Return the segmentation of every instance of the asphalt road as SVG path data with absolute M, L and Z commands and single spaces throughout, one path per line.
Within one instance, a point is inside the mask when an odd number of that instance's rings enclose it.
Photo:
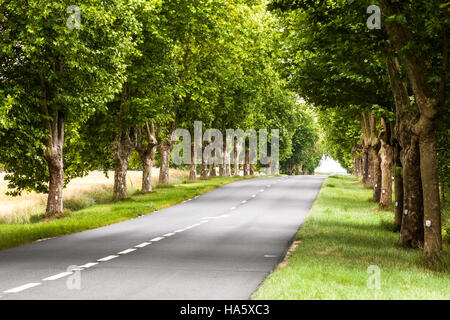
M 0 252 L 0 300 L 7 299 L 168 299 L 181 300 L 212 299 L 235 300 L 248 299 L 266 277 L 283 258 L 295 235 L 316 197 L 325 176 L 292 176 L 279 178 L 259 178 L 233 183 L 186 202 L 146 216 L 97 229 L 29 244 Z

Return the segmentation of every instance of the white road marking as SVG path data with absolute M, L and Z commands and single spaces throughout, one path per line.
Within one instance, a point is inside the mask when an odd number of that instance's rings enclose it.
M 144 242 L 140 244 L 135 246 L 137 248 L 142 248 L 147 246 L 151 244 L 150 242 Z
M 169 237 L 175 235 L 175 233 L 168 233 L 162 236 L 166 237 Z
M 274 258 L 278 256 L 272 255 L 264 255 L 265 258 Z
M 17 293 L 25 290 L 31 288 L 35 287 L 39 285 L 41 285 L 41 283 L 29 283 L 15 288 L 4 291 L 4 293 Z
M 268 186 L 267 184 L 267 187 L 271 187 L 270 183 Z
M 96 260 L 100 262 L 105 262 L 116 258 L 120 256 L 115 255 L 111 255 L 106 257 Z
M 261 192 L 261 193 L 265 191 L 264 189 L 260 189 L 259 192 Z
M 89 268 L 98 264 L 98 262 L 94 262 L 96 263 L 88 263 L 84 265 L 78 267 L 81 268 L 85 268 L 85 269 Z
M 64 273 L 60 273 L 53 276 L 48 277 L 43 279 L 43 281 L 51 281 L 59 279 L 67 276 L 72 274 L 74 272 L 62 272 Z
M 246 200 L 245 200 L 240 203 L 243 204 L 244 204 L 248 201 Z
M 219 216 L 221 218 L 225 218 L 230 216 L 230 214 L 226 214 Z
M 199 223 L 202 224 L 209 222 L 208 220 L 204 220 Z
M 257 195 L 252 195 L 252 198 L 255 198 L 256 196 Z
M 163 237 L 157 237 L 149 241 L 153 242 L 157 242 L 165 238 Z
M 128 249 L 127 249 L 118 253 L 118 254 L 122 255 L 130 253 L 134 251 L 136 251 L 136 249 L 132 248 Z
M 173 232 L 178 233 L 185 231 L 184 230 L 184 229 L 180 229 Z
M 231 207 L 230 210 L 235 210 L 237 208 L 235 207 Z

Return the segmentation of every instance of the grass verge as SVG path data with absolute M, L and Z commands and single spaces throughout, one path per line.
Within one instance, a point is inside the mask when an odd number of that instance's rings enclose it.
M 136 193 L 135 195 L 120 201 L 93 206 L 77 211 L 67 210 L 60 218 L 45 222 L 40 219 L 32 220 L 28 223 L 24 223 L 0 224 L 0 250 L 32 242 L 37 240 L 55 237 L 96 228 L 108 225 L 147 214 L 172 206 L 190 198 L 203 194 L 220 186 L 250 177 L 220 177 L 207 180 L 200 180 L 194 183 L 185 183 L 158 188 L 154 192 L 143 194 Z
M 448 261 L 450 257 L 450 249 L 448 244 L 444 244 L 443 263 L 437 268 L 431 269 L 421 251 L 401 248 L 397 244 L 398 234 L 392 232 L 393 212 L 379 210 L 376 204 L 371 201 L 371 190 L 362 187 L 353 176 L 331 176 L 325 183 L 308 217 L 296 237 L 297 248 L 290 252 L 286 262 L 278 266 L 253 296 L 254 299 L 436 299 L 450 299 L 450 271 Z M 369 266 L 376 266 L 380 272 L 380 289 L 371 289 L 375 283 L 375 270 Z

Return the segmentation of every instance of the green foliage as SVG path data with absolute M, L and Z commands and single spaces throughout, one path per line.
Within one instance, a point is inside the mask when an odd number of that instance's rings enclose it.
M 136 45 L 135 36 L 141 29 L 133 13 L 141 0 L 106 0 L 102 1 L 82 0 L 77 2 L 82 14 L 81 28 L 72 30 L 65 25 L 70 16 L 65 10 L 71 5 L 71 1 L 45 1 L 31 0 L 25 5 L 20 0 L 6 1 L 2 0 L 0 16 L 1 25 L 0 56 L 1 71 L 0 76 L 0 162 L 4 164 L 13 194 L 19 193 L 23 190 L 47 191 L 48 169 L 43 157 L 51 135 L 51 127 L 56 117 L 65 119 L 66 125 L 66 139 L 69 145 L 77 139 L 79 127 L 97 110 L 104 108 L 106 103 L 119 91 L 126 76 L 126 58 L 133 54 Z M 66 182 L 75 176 L 82 175 L 84 170 L 78 154 L 69 152 L 64 155 Z M 68 145 L 68 149 L 76 150 Z

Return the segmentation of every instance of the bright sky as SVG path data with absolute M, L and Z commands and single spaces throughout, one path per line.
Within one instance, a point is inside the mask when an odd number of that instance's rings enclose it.
M 324 156 L 321 161 L 320 166 L 314 171 L 322 173 L 341 174 L 347 174 L 347 171 L 335 160 L 331 158 L 327 157 Z

